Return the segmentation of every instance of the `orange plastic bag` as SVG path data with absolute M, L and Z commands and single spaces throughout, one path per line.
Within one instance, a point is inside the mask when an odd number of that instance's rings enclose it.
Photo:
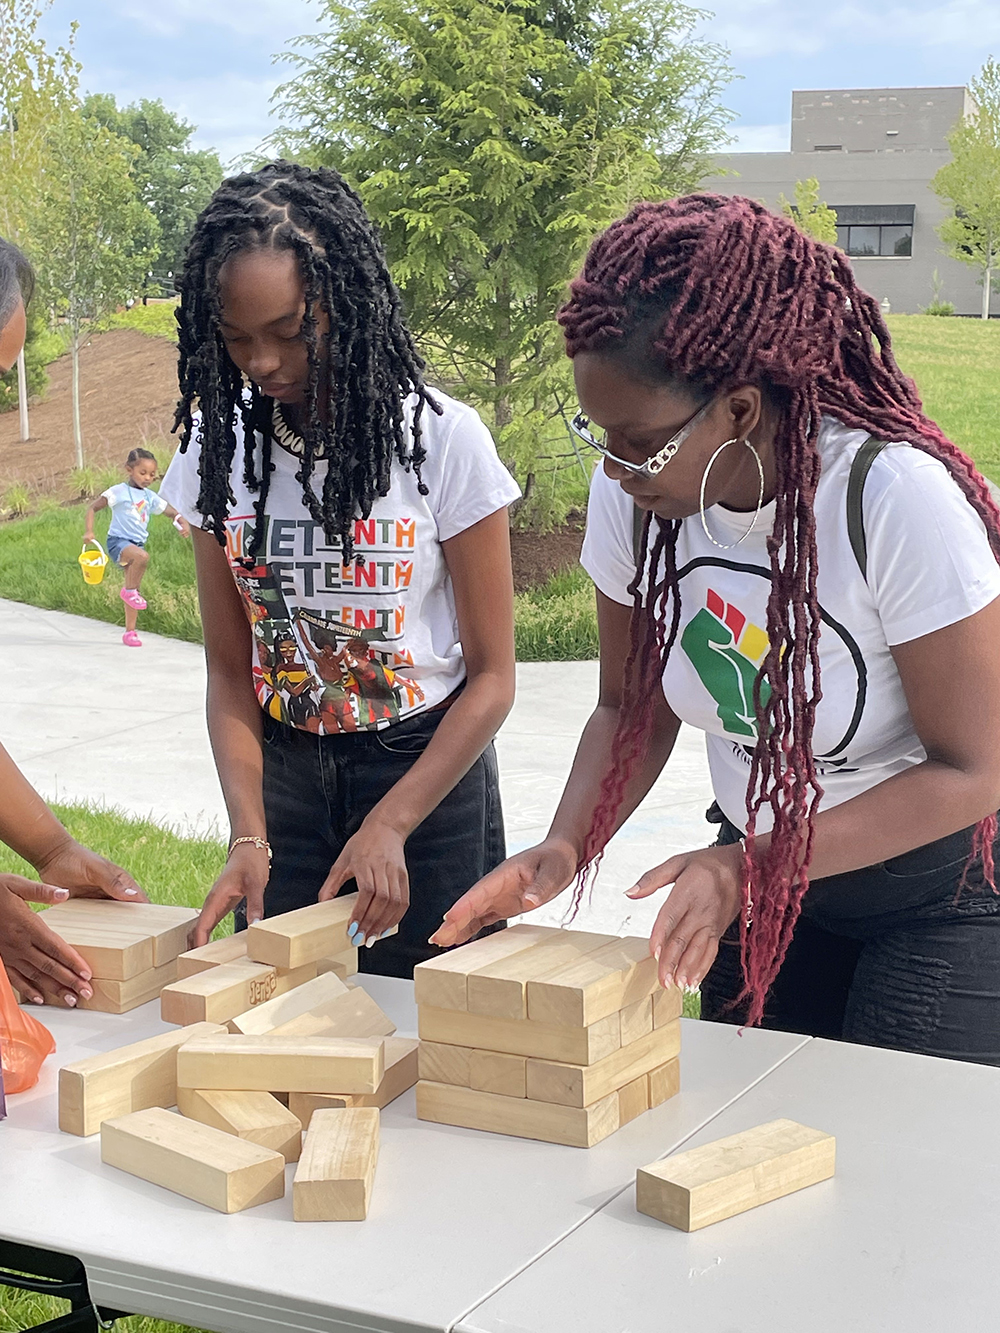
M 0 964 L 0 1065 L 2 1069 L 2 1085 L 7 1096 L 25 1091 L 36 1084 L 44 1059 L 55 1050 L 55 1041 L 48 1029 L 32 1015 L 17 1006 L 12 986 L 1 961 Z

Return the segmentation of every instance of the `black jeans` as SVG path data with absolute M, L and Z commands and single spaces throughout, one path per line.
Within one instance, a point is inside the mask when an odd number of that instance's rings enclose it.
M 421 755 L 445 713 L 433 710 L 383 730 L 320 737 L 293 728 L 265 716 L 263 793 L 268 837 L 273 853 L 273 867 L 264 898 L 265 916 L 273 916 L 313 903 L 336 858 L 370 811 Z M 406 840 L 405 855 L 410 887 L 410 905 L 397 934 L 359 952 L 359 966 L 366 972 L 410 978 L 415 964 L 443 952 L 427 943 L 446 912 L 468 888 L 505 858 L 505 843 L 495 751 L 492 743 L 464 777 Z M 340 892 L 356 891 L 353 879 Z M 246 920 L 237 912 L 238 930 Z
M 958 891 L 970 853 L 973 831 L 971 827 L 886 862 L 854 872 L 813 881 L 806 893 L 793 939 L 766 1005 L 763 1027 L 1000 1066 L 1000 899 L 985 882 L 978 858 L 962 891 Z M 738 924 L 720 942 L 719 956 L 702 985 L 702 1017 L 715 1021 L 740 1022 L 740 1011 L 728 1008 L 742 986 Z M 719 844 L 737 842 L 742 834 L 723 820 Z M 1000 838 L 993 851 L 1000 869 Z

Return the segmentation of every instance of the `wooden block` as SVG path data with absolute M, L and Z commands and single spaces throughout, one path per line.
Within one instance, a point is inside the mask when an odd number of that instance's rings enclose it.
M 307 1129 L 313 1112 L 324 1107 L 372 1107 L 382 1109 L 415 1085 L 418 1077 L 417 1052 L 419 1044 L 416 1039 L 387 1037 L 385 1041 L 385 1074 L 375 1094 L 348 1094 L 332 1095 L 292 1092 L 289 1096 L 289 1109 L 298 1117 L 303 1129 Z
M 446 1083 L 458 1086 L 470 1087 L 472 1048 L 435 1042 L 421 1039 L 419 1044 L 418 1065 L 420 1079 L 425 1081 Z
M 363 1037 L 388 1037 L 396 1031 L 395 1025 L 367 992 L 358 986 L 335 998 L 272 1029 L 274 1035 L 294 1034 Z
M 527 1015 L 531 1020 L 567 1026 L 587 1026 L 652 994 L 658 985 L 656 960 L 649 954 L 649 940 L 638 936 L 615 940 L 568 963 L 548 976 L 529 981 L 527 988 Z
M 417 1004 L 446 1009 L 467 1010 L 467 975 L 476 969 L 517 954 L 560 933 L 556 928 L 519 924 L 478 939 L 418 965 L 414 970 L 415 997 Z
M 91 922 L 96 926 L 115 925 L 129 931 L 149 936 L 152 940 L 154 967 L 160 967 L 173 960 L 186 950 L 188 932 L 199 914 L 197 909 L 156 904 L 123 902 L 117 900 L 76 898 L 47 909 L 68 920 Z
M 560 930 L 554 935 L 524 950 L 502 959 L 490 961 L 467 974 L 467 1008 L 470 1013 L 501 1018 L 523 1019 L 528 1017 L 526 989 L 530 980 L 547 976 L 567 963 L 572 963 L 607 944 L 617 942 L 615 937 L 579 931 Z
M 441 1010 L 425 1006 L 419 1009 L 418 1023 L 420 1039 L 577 1064 L 591 1064 L 618 1049 L 620 1045 L 620 1018 L 617 1012 L 586 1028 L 572 1028 L 539 1023 L 528 1020 L 514 1020 L 485 1017 L 455 1010 Z
M 158 998 L 163 988 L 176 980 L 176 958 L 165 964 L 125 981 L 107 980 L 95 977 L 90 982 L 93 994 L 89 1000 L 78 996 L 77 1008 L 115 1014 L 122 1014 Z
M 214 967 L 246 959 L 246 931 L 240 931 L 179 955 L 178 961 L 178 974 L 180 980 Z
M 424 1120 L 578 1147 L 590 1147 L 619 1129 L 619 1101 L 616 1093 L 586 1108 L 574 1108 L 497 1095 L 450 1085 L 421 1081 L 417 1085 L 417 1116 Z
M 512 1097 L 526 1097 L 526 1057 L 479 1050 L 472 1050 L 470 1058 L 470 1087 L 476 1090 Z
M 683 994 L 680 988 L 675 985 L 665 989 L 659 986 L 652 996 L 653 1008 L 653 1028 L 660 1028 L 668 1025 L 681 1017 L 683 1009 Z
M 75 949 L 89 966 L 94 976 L 109 980 L 129 980 L 153 968 L 153 942 L 150 936 L 109 924 L 105 927 L 82 920 L 53 917 L 52 912 L 45 912 L 46 924 L 66 943 Z
M 184 1025 L 200 1021 L 224 1022 L 312 980 L 316 973 L 313 965 L 281 973 L 273 967 L 244 959 L 213 967 L 165 987 L 161 995 L 161 1017 L 164 1021 Z
M 367 1217 L 379 1148 L 379 1110 L 372 1108 L 325 1108 L 317 1111 L 313 1116 L 293 1182 L 293 1216 L 296 1221 L 362 1221 Z
M 624 1008 L 620 1013 L 622 1046 L 630 1045 L 653 1031 L 653 996 L 648 997 Z
M 348 1038 L 251 1036 L 229 1034 L 213 1038 L 200 1038 L 186 1044 L 178 1053 L 177 1078 L 179 1088 L 333 1093 L 377 1091 L 384 1074 L 384 1045 L 381 1040 Z
M 623 1126 L 647 1111 L 650 1107 L 649 1098 L 649 1075 L 642 1075 L 618 1090 L 619 1104 L 619 1125 Z
M 58 1073 L 58 1105 L 59 1127 L 63 1132 L 84 1136 L 96 1133 L 103 1121 L 148 1108 L 173 1106 L 177 1099 L 176 1072 L 176 1052 L 181 1045 L 195 1037 L 223 1035 L 225 1029 L 216 1024 L 201 1024 L 185 1029 L 172 1031 L 64 1066 Z
M 347 929 L 358 895 L 350 894 L 295 910 L 251 925 L 248 929 L 248 954 L 252 959 L 281 967 L 292 968 L 342 954 L 352 947 L 347 936 Z
M 663 1065 L 651 1071 L 647 1076 L 649 1088 L 649 1105 L 651 1109 L 660 1105 L 674 1096 L 680 1091 L 680 1063 L 679 1058 L 674 1058 Z
M 324 973 L 287 992 L 259 1005 L 237 1013 L 230 1019 L 230 1030 L 248 1035 L 255 1034 L 262 1035 L 298 1016 L 316 1010 L 325 1003 L 349 994 L 346 984 L 334 973 Z
M 672 1156 L 636 1171 L 636 1210 L 685 1231 L 695 1231 L 834 1176 L 835 1167 L 835 1137 L 783 1118 Z
M 316 966 L 318 974 L 333 971 L 342 981 L 358 973 L 358 948 L 349 948 L 332 958 L 322 959 L 317 962 Z
M 680 1049 L 680 1023 L 676 1022 L 670 1027 L 652 1031 L 639 1040 L 588 1066 L 531 1059 L 527 1063 L 526 1084 L 529 1099 L 578 1107 L 585 1107 L 606 1097 L 626 1084 L 677 1057 Z
M 247 1141 L 280 1153 L 287 1162 L 298 1161 L 301 1147 L 301 1125 L 297 1117 L 268 1092 L 201 1090 L 179 1088 L 176 1105 L 182 1115 Z
M 281 1154 L 158 1107 L 102 1123 L 101 1129 L 101 1161 L 226 1214 L 283 1197 L 285 1161 Z

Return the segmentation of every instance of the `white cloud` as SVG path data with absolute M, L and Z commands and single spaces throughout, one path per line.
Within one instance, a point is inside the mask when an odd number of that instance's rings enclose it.
M 201 25 L 207 23 L 239 35 L 241 39 L 258 38 L 268 43 L 268 50 L 278 49 L 288 38 L 312 27 L 318 16 L 318 6 L 311 0 L 254 0 L 237 4 L 230 0 L 159 0 L 154 4 L 146 0 L 116 0 L 110 7 L 123 19 L 162 37 L 178 37 L 190 35 Z
M 730 129 L 733 139 L 732 143 L 727 147 L 726 152 L 787 152 L 790 148 L 790 124 L 786 122 L 779 124 L 764 124 L 756 125 L 737 122 Z

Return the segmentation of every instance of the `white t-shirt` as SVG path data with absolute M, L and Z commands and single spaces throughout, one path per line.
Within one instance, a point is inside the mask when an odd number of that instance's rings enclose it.
M 355 552 L 365 560 L 344 565 L 339 544 L 331 547 L 305 506 L 302 487 L 295 477 L 301 460 L 274 441 L 265 540 L 252 567 L 243 558 L 255 527 L 254 496 L 243 483 L 243 434 L 236 420 L 237 447 L 229 481 L 236 500 L 227 520 L 227 555 L 254 633 L 253 679 L 259 703 L 272 717 L 317 735 L 380 728 L 443 702 L 466 678 L 453 591 L 441 544 L 518 498 L 519 488 L 498 457 L 488 429 L 473 409 L 433 390 L 441 415 L 424 406 L 421 438 L 427 454 L 421 473 L 429 494 L 420 495 L 415 474 L 394 461 L 389 494 L 375 501 L 368 519 L 355 522 Z M 195 526 L 203 526 L 198 508 L 200 440 L 196 426 L 187 454 L 175 453 L 159 493 Z M 318 460 L 312 482 L 317 495 L 321 492 L 327 464 Z M 404 438 L 408 438 L 415 395 L 405 405 Z M 260 475 L 261 439 L 257 438 L 256 476 Z
M 890 648 L 967 618 L 1000 596 L 1000 570 L 990 548 L 984 525 L 940 462 L 908 444 L 891 444 L 877 456 L 865 483 L 863 502 L 868 577 L 863 578 L 848 536 L 846 494 L 851 463 L 867 435 L 824 417 L 819 438 L 822 470 L 815 498 L 818 558 L 818 598 L 823 614 L 819 645 L 822 697 L 817 709 L 813 742 L 824 807 L 836 806 L 927 758 L 914 729 Z M 709 764 L 717 801 L 730 821 L 745 831 L 749 765 L 756 738 L 752 686 L 767 649 L 766 604 L 771 585 L 766 540 L 774 525 L 774 503 L 762 510 L 745 542 L 730 551 L 720 550 L 705 537 L 698 514 L 682 522 L 677 549 L 682 605 L 679 634 L 662 679 L 666 698 L 676 716 L 706 732 Z M 626 588 L 634 575 L 632 500 L 599 467 L 592 482 L 582 562 L 600 590 L 617 603 L 632 604 Z M 716 506 L 706 511 L 709 529 L 721 543 L 736 542 L 751 517 Z M 770 811 L 765 807 L 757 818 L 761 833 L 771 827 Z

